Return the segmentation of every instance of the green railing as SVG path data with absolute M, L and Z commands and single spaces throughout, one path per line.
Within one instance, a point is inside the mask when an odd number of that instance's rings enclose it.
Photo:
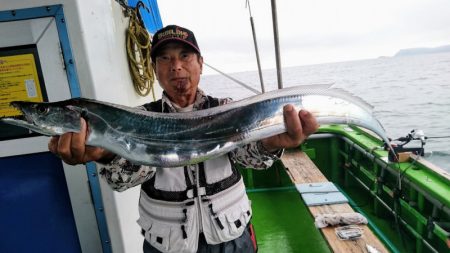
M 384 237 L 391 242 L 395 248 L 402 252 L 450 252 L 449 246 L 450 210 L 450 181 L 443 175 L 438 173 L 420 162 L 412 160 L 404 163 L 387 163 L 387 152 L 381 148 L 382 144 L 378 139 L 360 129 L 338 126 L 325 126 L 319 131 L 327 134 L 317 135 L 308 141 L 301 147 L 323 172 L 328 179 L 339 185 L 342 189 L 353 201 L 354 208 L 363 210 L 382 232 Z

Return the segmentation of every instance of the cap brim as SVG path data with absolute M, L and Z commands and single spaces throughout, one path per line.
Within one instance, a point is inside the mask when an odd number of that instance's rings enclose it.
M 194 45 L 194 44 L 182 39 L 178 38 L 166 38 L 168 39 L 163 39 L 159 41 L 158 42 L 156 45 L 152 45 L 151 54 L 151 58 L 154 58 L 156 53 L 161 46 L 170 42 L 180 42 L 184 44 L 188 45 L 193 48 L 196 52 L 200 54 L 200 52 L 199 48 Z

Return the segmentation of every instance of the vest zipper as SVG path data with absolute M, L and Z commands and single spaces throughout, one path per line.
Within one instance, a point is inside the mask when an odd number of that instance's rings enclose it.
M 195 178 L 192 174 L 191 168 L 188 168 L 188 174 L 189 178 L 191 181 L 191 183 L 194 183 L 197 189 L 197 193 L 200 187 L 199 184 L 199 176 L 198 165 L 195 165 L 195 167 L 196 173 Z M 201 201 L 201 196 L 197 194 L 198 201 L 194 201 L 197 202 L 198 218 L 199 227 L 200 231 L 198 232 L 203 232 L 202 218 Z
M 202 200 L 202 196 L 198 194 L 197 195 L 198 200 L 197 203 L 198 213 L 200 233 L 203 232 L 202 215 L 202 205 L 201 207 Z M 200 187 L 200 183 L 199 168 L 198 163 L 195 168 L 196 172 L 195 179 L 196 186 L 197 188 L 197 192 L 199 192 Z

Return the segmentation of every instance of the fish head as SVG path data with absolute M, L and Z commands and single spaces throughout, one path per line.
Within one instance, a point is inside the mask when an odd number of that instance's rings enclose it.
M 27 128 L 33 131 L 46 135 L 60 135 L 69 132 L 79 132 L 81 127 L 80 118 L 81 116 L 79 112 L 59 102 L 51 103 L 20 101 L 13 101 L 9 105 L 21 111 L 23 116 L 20 118 L 16 118 L 2 119 L 3 122 Z

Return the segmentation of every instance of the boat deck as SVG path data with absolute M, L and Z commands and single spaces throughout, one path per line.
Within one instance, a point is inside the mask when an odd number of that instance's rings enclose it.
M 298 151 L 292 151 L 284 153 L 282 160 L 294 184 L 327 182 L 327 179 L 309 158 L 305 153 Z M 325 227 L 320 230 L 328 242 L 334 252 L 367 252 L 366 245 L 369 245 L 375 248 L 380 252 L 388 252 L 388 251 L 381 242 L 368 227 L 367 225 L 358 225 L 363 231 L 362 237 L 356 240 L 339 240 L 336 235 L 334 227 Z M 346 204 L 331 204 L 314 206 L 310 206 L 309 210 L 313 216 L 321 214 L 334 214 L 355 212 L 349 204 L 345 203 Z
M 320 253 L 331 252 L 326 242 L 318 230 L 314 227 L 313 220 L 306 206 L 300 201 L 298 191 L 294 188 L 286 188 L 249 192 L 249 195 L 254 209 L 252 221 L 254 226 L 260 253 L 271 252 L 281 252 L 285 253 L 296 252 L 303 252 Z
M 402 163 L 387 163 L 387 151 L 381 148 L 381 141 L 359 129 L 340 126 L 326 126 L 321 128 L 323 132 L 303 143 L 295 153 L 286 152 L 281 161 L 276 162 L 269 170 L 241 170 L 253 207 L 253 220 L 261 252 L 367 252 L 366 244 L 370 245 L 382 252 L 414 252 L 419 253 L 450 252 L 450 208 L 448 174 L 440 173 L 425 163 L 413 159 Z M 349 249 L 346 244 L 341 247 L 336 237 L 334 228 L 318 229 L 314 226 L 313 216 L 318 213 L 349 212 L 354 210 L 368 218 L 370 230 L 367 226 L 361 226 L 364 232 L 364 237 L 355 241 L 344 243 L 353 244 Z M 299 183 L 321 182 L 330 180 L 349 201 L 349 205 L 325 205 L 310 208 L 306 207 L 294 184 Z
M 342 241 L 337 238 L 333 226 L 322 229 L 317 229 L 314 224 L 314 215 L 321 213 L 348 212 L 354 212 L 349 204 L 338 204 L 309 207 L 305 205 L 293 183 L 323 182 L 328 181 L 325 177 L 309 158 L 303 152 L 286 152 L 282 158 L 283 166 L 274 166 L 271 170 L 263 171 L 248 170 L 243 172 L 246 183 L 251 186 L 247 190 L 254 210 L 252 222 L 254 226 L 260 252 L 281 252 L 285 253 L 296 252 L 367 252 L 366 244 L 373 246 L 381 252 L 389 252 L 381 242 L 365 224 L 360 226 L 364 233 L 362 238 L 354 241 Z M 285 172 L 279 168 L 286 168 Z

